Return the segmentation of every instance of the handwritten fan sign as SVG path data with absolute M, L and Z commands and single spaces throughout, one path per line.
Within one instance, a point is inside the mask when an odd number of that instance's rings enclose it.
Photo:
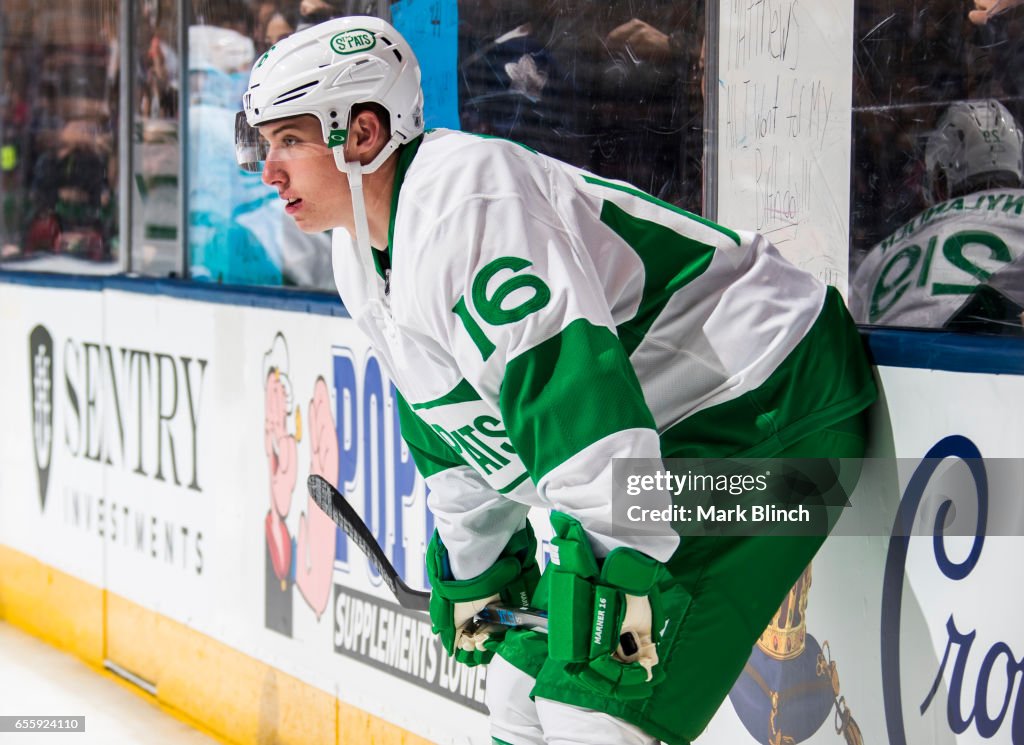
M 718 220 L 732 227 L 757 230 L 769 238 L 789 260 L 846 293 L 848 271 L 852 80 L 853 3 L 803 0 L 722 0 L 719 58 L 719 131 Z

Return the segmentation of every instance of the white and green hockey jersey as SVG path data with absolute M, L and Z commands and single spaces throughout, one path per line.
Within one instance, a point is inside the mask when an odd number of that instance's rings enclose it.
M 677 536 L 622 537 L 610 524 L 613 458 L 764 456 L 863 409 L 875 396 L 857 335 L 838 293 L 786 262 L 764 237 L 730 231 L 658 200 L 622 182 L 605 180 L 507 141 L 437 129 L 400 151 L 386 265 L 369 289 L 348 233 L 335 231 L 335 279 L 343 301 L 372 344 L 403 397 L 402 432 L 431 491 L 430 505 L 457 579 L 473 577 L 489 567 L 533 505 L 562 510 L 581 520 L 600 556 L 618 545 L 630 545 L 664 562 L 678 545 Z M 667 494 L 650 494 L 646 506 L 666 506 Z
M 858 322 L 883 325 L 938 328 L 943 326 L 981 285 L 1024 253 L 1024 189 L 994 189 L 948 200 L 924 211 L 873 248 L 858 267 L 851 283 L 851 311 Z

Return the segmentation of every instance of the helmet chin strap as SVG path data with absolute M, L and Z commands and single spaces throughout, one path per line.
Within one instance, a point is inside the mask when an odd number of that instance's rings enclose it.
M 393 136 L 387 144 L 374 158 L 371 162 L 364 166 L 357 160 L 345 160 L 343 146 L 335 146 L 333 150 L 336 166 L 347 174 L 352 202 L 355 233 L 354 247 L 357 254 L 357 260 L 363 271 L 365 299 L 384 300 L 377 279 L 376 267 L 373 259 L 363 187 L 363 173 L 374 173 L 401 144 L 398 138 Z
M 362 268 L 363 278 L 363 287 L 366 299 L 382 299 L 379 291 L 369 234 L 368 221 L 363 190 L 362 167 L 358 160 L 344 162 L 343 169 L 348 177 L 352 204 L 355 233 L 353 246 L 358 264 Z

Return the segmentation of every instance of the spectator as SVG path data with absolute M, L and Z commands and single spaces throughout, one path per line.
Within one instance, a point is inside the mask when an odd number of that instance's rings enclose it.
M 240 107 L 248 70 L 255 57 L 254 42 L 241 31 L 251 26 L 225 5 L 217 4 L 218 14 L 206 16 L 225 25 L 194 25 L 189 28 L 189 80 L 190 94 L 189 129 L 189 212 L 188 243 L 192 277 L 220 282 L 242 284 L 280 285 L 282 281 L 282 260 L 279 236 L 282 216 L 279 207 L 267 198 L 256 175 L 243 172 L 230 156 L 235 116 Z M 238 0 L 234 10 L 241 12 L 246 7 Z
M 293 7 L 288 9 L 277 10 L 272 14 L 267 22 L 263 41 L 264 49 L 268 49 L 284 38 L 294 33 L 299 23 L 299 17 L 297 8 Z
M 25 252 L 45 251 L 65 252 L 96 261 L 107 258 L 107 240 L 111 195 L 108 170 L 111 153 L 108 137 L 102 133 L 95 120 L 75 119 L 68 122 L 61 128 L 56 148 L 42 154 L 36 162 L 33 172 L 30 197 L 32 217 L 25 235 Z
M 529 0 L 520 10 L 494 16 L 519 25 L 503 28 L 488 26 L 479 13 L 467 8 L 468 23 L 460 22 L 460 116 L 463 129 L 504 136 L 609 177 L 627 180 L 663 199 L 700 211 L 700 166 L 703 137 L 703 105 L 699 89 L 699 61 L 704 3 L 682 4 L 665 0 L 647 0 L 642 3 L 611 2 L 597 5 L 576 0 Z

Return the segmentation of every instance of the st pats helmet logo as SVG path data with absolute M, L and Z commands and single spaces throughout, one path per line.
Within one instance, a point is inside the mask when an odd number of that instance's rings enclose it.
M 350 29 L 336 35 L 330 39 L 330 47 L 338 54 L 351 54 L 372 49 L 376 43 L 376 36 L 371 32 L 364 29 Z

